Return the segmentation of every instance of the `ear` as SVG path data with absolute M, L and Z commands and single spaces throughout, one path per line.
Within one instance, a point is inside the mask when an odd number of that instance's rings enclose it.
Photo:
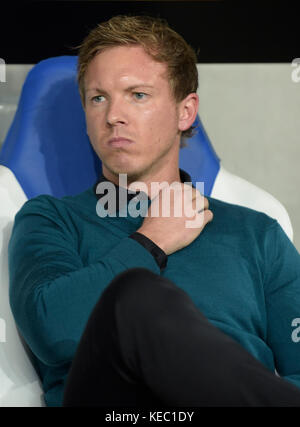
M 197 94 L 195 93 L 190 93 L 186 98 L 179 103 L 179 113 L 178 128 L 181 132 L 182 131 L 189 129 L 195 121 L 198 111 L 199 102 L 199 98 Z

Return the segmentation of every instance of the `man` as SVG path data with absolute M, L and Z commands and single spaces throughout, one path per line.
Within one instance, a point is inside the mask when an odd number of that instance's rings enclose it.
M 300 405 L 299 347 L 291 338 L 291 321 L 300 315 L 300 256 L 276 221 L 264 214 L 202 196 L 198 190 L 183 183 L 191 181 L 189 175 L 177 166 L 181 137 L 189 137 L 198 109 L 196 56 L 184 40 L 161 20 L 147 17 L 115 17 L 93 29 L 80 47 L 78 71 L 79 88 L 86 117 L 87 130 L 92 146 L 102 161 L 102 175 L 94 187 L 76 196 L 59 199 L 44 195 L 28 201 L 17 215 L 9 247 L 10 301 L 17 324 L 35 357 L 45 392 L 47 406 L 159 406 Z M 140 216 L 130 215 L 133 201 L 146 208 Z M 164 196 L 175 182 L 169 206 Z M 118 185 L 123 173 L 127 178 L 127 186 Z M 128 197 L 125 203 L 118 203 L 124 191 Z M 108 187 L 108 194 L 102 194 L 103 185 Z M 196 226 L 188 227 L 187 220 L 192 220 Z M 275 375 L 275 369 L 289 381 Z M 165 207 L 170 208 L 170 215 L 164 215 Z M 179 216 L 174 211 L 184 205 Z M 159 215 L 151 215 L 152 207 Z

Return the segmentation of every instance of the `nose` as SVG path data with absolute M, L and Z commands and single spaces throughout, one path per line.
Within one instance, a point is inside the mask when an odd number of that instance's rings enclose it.
M 126 124 L 127 122 L 127 115 L 123 101 L 119 99 L 112 100 L 111 98 L 107 110 L 106 121 L 109 126 L 115 126 L 121 124 Z

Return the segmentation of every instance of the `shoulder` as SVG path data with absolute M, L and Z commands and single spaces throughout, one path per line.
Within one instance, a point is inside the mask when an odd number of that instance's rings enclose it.
M 213 220 L 216 230 L 223 233 L 245 235 L 249 236 L 252 235 L 261 236 L 266 234 L 266 230 L 276 227 L 281 228 L 277 220 L 262 212 L 243 206 L 223 201 L 207 196 L 209 204 L 209 209 L 213 212 L 214 216 Z
M 55 197 L 51 195 L 43 194 L 33 198 L 25 202 L 21 208 L 17 213 L 15 218 L 16 222 L 19 218 L 29 215 L 37 215 L 53 217 L 57 219 L 59 217 L 63 217 L 72 211 L 80 210 L 84 206 L 90 205 L 94 202 L 95 206 L 96 205 L 91 188 L 77 195 L 73 196 L 66 196 L 59 198 Z
M 207 225 L 207 240 L 212 242 L 213 245 L 236 254 L 237 257 L 242 256 L 251 265 L 260 264 L 262 271 L 268 269 L 273 262 L 284 253 L 295 252 L 297 251 L 293 244 L 277 220 L 264 213 L 253 209 L 207 197 L 209 204 L 209 208 L 214 213 L 213 221 Z
M 220 170 L 215 182 L 211 195 L 216 199 L 225 201 L 229 203 L 249 208 L 266 214 L 270 217 L 278 221 L 278 222 L 289 238 L 293 243 L 293 229 L 289 215 L 283 204 L 271 194 L 265 190 L 242 178 L 229 172 L 221 166 Z

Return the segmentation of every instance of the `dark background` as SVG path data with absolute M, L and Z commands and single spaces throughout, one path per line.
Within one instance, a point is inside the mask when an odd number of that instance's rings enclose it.
M 227 1 L 112 1 L 32 1 L 15 2 L 2 2 L 0 8 L 0 56 L 7 63 L 35 63 L 48 57 L 62 55 L 74 55 L 78 52 L 70 47 L 78 45 L 91 29 L 98 23 L 118 14 L 147 14 L 166 18 L 170 25 L 181 34 L 195 49 L 199 49 L 198 63 L 261 62 L 290 62 L 295 58 L 300 57 L 300 19 L 296 9 L 300 2 L 248 1 L 231 2 Z

